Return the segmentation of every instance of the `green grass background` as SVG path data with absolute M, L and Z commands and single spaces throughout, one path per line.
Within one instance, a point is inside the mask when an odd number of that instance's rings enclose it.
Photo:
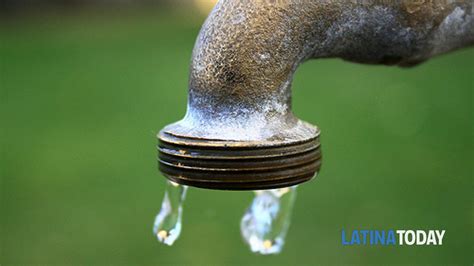
M 251 193 L 189 189 L 185 206 L 182 236 L 172 248 L 157 243 L 152 233 L 152 223 L 163 196 L 164 180 L 157 171 L 155 134 L 162 127 L 181 118 L 185 114 L 189 62 L 194 41 L 204 18 L 188 14 L 148 11 L 123 14 L 43 15 L 3 20 L 0 27 L 1 109 L 1 218 L 1 264 L 180 264 L 201 265 L 230 264 L 277 265 L 368 263 L 377 265 L 391 263 L 441 264 L 456 263 L 473 265 L 473 97 L 474 49 L 467 49 L 439 57 L 414 68 L 402 69 L 395 67 L 357 65 L 339 60 L 318 60 L 307 62 L 298 69 L 293 85 L 294 111 L 301 118 L 321 127 L 324 158 L 322 171 L 317 179 L 300 187 L 284 252 L 277 256 L 260 256 L 251 253 L 240 237 L 239 220 L 252 197 Z M 443 247 L 373 246 L 348 247 L 341 244 L 341 229 L 447 229 Z

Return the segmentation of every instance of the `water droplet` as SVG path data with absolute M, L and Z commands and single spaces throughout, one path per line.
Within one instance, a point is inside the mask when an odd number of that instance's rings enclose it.
M 252 252 L 263 254 L 273 254 L 280 253 L 284 245 L 285 237 L 289 227 L 291 218 L 291 213 L 296 194 L 296 186 L 270 190 L 255 191 L 255 196 L 251 204 L 242 218 L 241 223 L 241 233 L 244 239 L 249 245 Z
M 153 231 L 159 241 L 167 245 L 171 246 L 176 240 L 180 236 L 181 231 L 182 207 L 185 197 L 188 186 L 180 185 L 171 181 L 167 181 L 166 189 L 160 212 L 156 216 L 154 224 Z

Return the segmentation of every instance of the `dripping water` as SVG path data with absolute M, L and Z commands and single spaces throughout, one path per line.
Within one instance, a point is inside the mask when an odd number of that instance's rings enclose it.
M 293 207 L 296 195 L 296 186 L 277 189 L 259 191 L 255 191 L 255 196 L 251 204 L 242 218 L 240 226 L 242 236 L 249 246 L 252 252 L 263 254 L 276 254 L 281 252 L 283 247 L 286 235 L 290 224 L 292 207 Z
M 290 224 L 292 207 L 293 207 L 296 195 L 296 186 L 277 189 L 254 191 L 255 195 L 254 199 L 241 219 L 240 227 L 242 236 L 244 240 L 249 246 L 252 252 L 263 254 L 276 254 L 281 252 L 284 245 L 286 235 Z M 183 205 L 188 187 L 171 181 L 167 181 L 166 189 L 160 211 L 155 219 L 153 231 L 159 241 L 170 246 L 177 240 L 181 233 Z
M 187 186 L 180 185 L 171 181 L 167 181 L 165 194 L 161 205 L 161 209 L 157 215 L 154 224 L 153 231 L 159 241 L 165 244 L 170 246 L 176 241 L 179 236 L 181 232 L 182 222 L 182 212 L 183 204 L 186 194 Z

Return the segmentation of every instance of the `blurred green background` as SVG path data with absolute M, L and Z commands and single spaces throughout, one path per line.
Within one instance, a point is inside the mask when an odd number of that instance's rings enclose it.
M 439 57 L 414 68 L 404 69 L 393 67 L 359 65 L 336 60 L 317 60 L 308 62 L 298 69 L 293 85 L 295 114 L 321 128 L 324 158 L 322 171 L 317 179 L 300 187 L 285 248 L 281 255 L 265 257 L 253 254 L 240 238 L 239 221 L 252 197 L 252 193 L 189 189 L 185 205 L 182 236 L 171 248 L 158 243 L 152 233 L 153 220 L 160 207 L 165 182 L 157 170 L 155 133 L 164 126 L 181 118 L 185 113 L 189 62 L 194 41 L 205 16 L 191 6 L 186 8 L 87 9 L 76 12 L 38 12 L 5 16 L 0 20 L 1 112 L 1 198 L 0 264 L 126 264 L 251 265 L 354 264 L 422 263 L 427 264 L 473 264 L 473 99 L 474 49 L 467 49 Z M 396 246 L 341 246 L 341 229 L 447 229 L 443 246 L 418 247 Z

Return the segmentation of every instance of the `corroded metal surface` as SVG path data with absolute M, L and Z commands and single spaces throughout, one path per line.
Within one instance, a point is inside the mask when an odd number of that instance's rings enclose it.
M 291 186 L 311 179 L 320 168 L 321 162 L 320 144 L 318 135 L 311 139 L 284 145 L 275 145 L 271 146 L 253 145 L 249 143 L 234 142 L 217 140 L 191 139 L 182 138 L 161 132 L 160 136 L 159 155 L 160 169 L 171 181 L 196 187 L 220 189 L 245 190 L 265 189 Z
M 279 146 L 299 148 L 298 144 L 319 138 L 319 129 L 300 120 L 291 112 L 291 81 L 296 68 L 307 59 L 337 57 L 360 63 L 383 64 L 407 66 L 416 64 L 436 55 L 474 43 L 474 28 L 473 1 L 379 1 L 371 1 L 261 0 L 253 1 L 221 0 L 204 23 L 195 45 L 190 71 L 188 111 L 184 119 L 163 129 L 159 136 L 161 143 L 172 150 L 182 151 L 190 156 L 185 160 L 178 160 L 175 154 L 160 153 L 160 166 L 165 175 L 177 182 L 197 185 L 192 181 L 200 180 L 198 186 L 227 189 L 243 189 L 243 185 L 235 186 L 236 181 L 251 189 L 278 187 L 286 185 L 283 177 L 267 176 L 262 172 L 255 173 L 255 177 L 243 176 L 244 161 L 233 158 L 235 165 L 230 161 L 224 165 L 217 164 L 216 160 L 222 160 L 221 153 L 212 154 L 214 148 L 224 150 L 225 157 L 237 157 L 238 151 L 254 153 L 267 152 Z M 194 161 L 193 153 L 186 153 L 192 143 L 197 147 L 196 155 L 211 154 L 211 158 Z M 243 172 L 234 171 L 232 182 L 217 173 L 226 171 L 227 167 Z M 280 166 L 290 168 L 294 166 L 286 163 L 288 159 L 281 156 Z M 319 168 L 320 162 L 311 167 L 314 174 Z M 178 143 L 169 143 L 169 136 L 173 136 Z M 319 152 L 313 158 L 320 161 Z

